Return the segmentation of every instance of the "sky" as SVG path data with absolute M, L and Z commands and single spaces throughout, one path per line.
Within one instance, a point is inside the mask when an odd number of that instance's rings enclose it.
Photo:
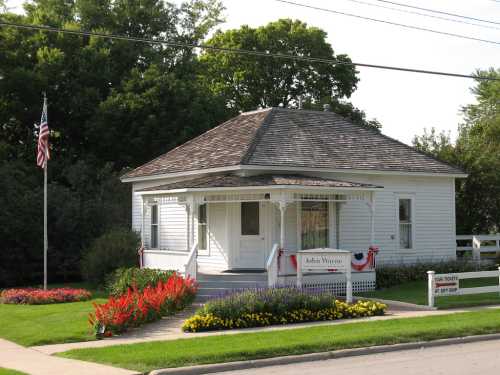
M 328 33 L 328 41 L 333 47 L 335 54 L 347 54 L 354 62 L 396 66 L 468 74 L 491 67 L 500 67 L 500 45 L 469 40 L 388 25 L 286 4 L 273 0 L 222 0 L 226 8 L 225 14 L 226 22 L 219 27 L 223 30 L 237 28 L 244 24 L 256 27 L 281 18 L 299 19 L 311 26 L 319 27 Z M 422 134 L 424 129 L 434 127 L 439 131 L 450 132 L 453 140 L 456 136 L 458 124 L 462 121 L 460 108 L 475 101 L 470 89 L 475 84 L 472 79 L 433 76 L 360 67 L 358 88 L 350 99 L 355 106 L 365 111 L 369 119 L 375 118 L 382 123 L 384 134 L 410 144 L 415 134 Z M 491 0 L 393 0 L 397 2 L 498 22 L 494 24 L 462 19 L 462 21 L 478 23 L 491 27 L 487 28 L 404 13 L 368 5 L 366 3 L 412 11 L 411 9 L 375 0 L 294 0 L 295 2 L 401 23 L 500 42 L 500 1 Z M 7 0 L 8 6 L 19 10 L 23 0 Z

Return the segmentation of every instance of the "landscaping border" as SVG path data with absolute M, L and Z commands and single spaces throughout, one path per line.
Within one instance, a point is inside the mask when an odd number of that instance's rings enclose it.
M 344 349 L 333 351 L 286 356 L 262 359 L 214 364 L 200 365 L 176 368 L 159 369 L 149 372 L 149 375 L 193 375 L 232 371 L 266 367 L 271 366 L 283 365 L 349 357 L 392 352 L 444 346 L 495 340 L 500 340 L 500 332 L 494 334 L 490 334 L 469 336 L 434 340 L 375 346 L 351 349 Z

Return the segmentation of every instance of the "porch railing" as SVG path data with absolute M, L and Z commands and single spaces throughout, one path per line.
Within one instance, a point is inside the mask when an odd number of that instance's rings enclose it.
M 494 253 L 495 256 L 500 255 L 500 234 L 494 234 L 490 235 L 456 235 L 457 249 L 457 255 L 461 256 L 462 255 L 468 252 L 472 252 L 472 258 L 475 260 L 480 260 L 482 254 Z
M 274 245 L 266 263 L 266 268 L 268 279 L 268 286 L 271 287 L 278 285 L 278 272 L 279 250 L 279 246 L 278 244 L 274 244 Z
M 196 279 L 197 275 L 197 269 L 198 265 L 197 260 L 198 247 L 198 243 L 196 242 L 192 246 L 187 258 L 186 262 L 184 266 L 184 275 L 186 278 L 189 277 L 193 279 Z

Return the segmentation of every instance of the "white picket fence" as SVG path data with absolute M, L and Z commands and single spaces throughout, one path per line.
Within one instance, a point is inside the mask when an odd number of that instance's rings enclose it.
M 494 257 L 500 254 L 500 234 L 494 234 L 490 235 L 456 235 L 457 249 L 457 255 L 462 255 L 463 253 L 472 252 L 472 258 L 476 260 L 480 260 L 483 254 L 483 258 Z
M 437 274 L 433 271 L 428 271 L 428 303 L 429 307 L 434 307 L 435 303 L 435 297 L 444 296 L 465 295 L 496 292 L 500 294 L 500 266 L 498 270 L 490 271 L 472 272 L 441 274 Z M 499 281 L 497 285 L 463 288 L 460 287 L 460 279 L 468 279 L 491 278 L 496 277 Z

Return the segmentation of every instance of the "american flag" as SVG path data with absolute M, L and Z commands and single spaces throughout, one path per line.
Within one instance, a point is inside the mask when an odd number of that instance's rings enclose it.
M 38 144 L 37 159 L 37 165 L 42 168 L 45 168 L 47 162 L 50 158 L 49 147 L 49 131 L 47 113 L 47 101 L 45 97 L 43 107 L 43 108 L 39 130 Z

